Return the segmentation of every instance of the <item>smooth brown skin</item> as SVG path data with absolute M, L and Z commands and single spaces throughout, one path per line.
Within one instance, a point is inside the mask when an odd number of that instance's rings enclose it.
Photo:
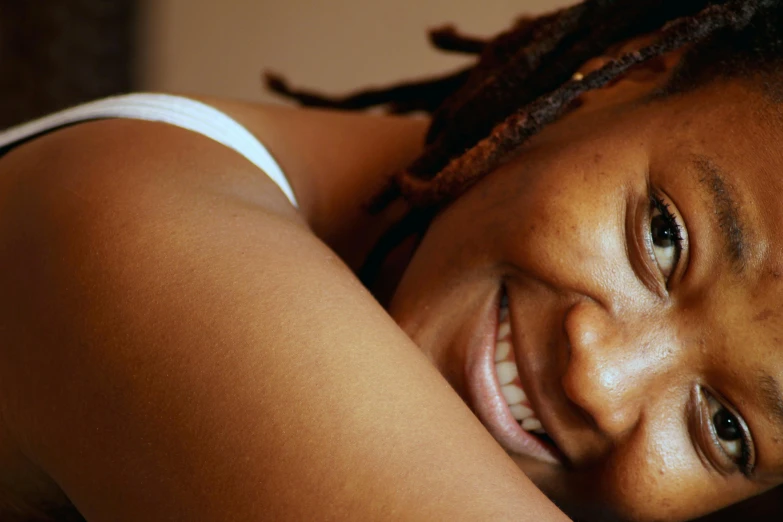
M 636 100 L 649 91 L 648 71 L 588 97 L 584 107 L 545 130 L 512 161 L 486 178 L 436 219 L 409 266 L 390 309 L 399 324 L 427 352 L 456 390 L 466 397 L 465 348 L 476 335 L 473 313 L 502 284 L 508 289 L 512 327 L 522 381 L 540 418 L 569 460 L 568 470 L 514 456 L 521 468 L 569 513 L 598 519 L 679 520 L 693 517 L 761 492 L 783 481 L 783 428 L 773 411 L 780 408 L 760 381 L 764 374 L 779 382 L 783 375 L 783 315 L 783 204 L 781 200 L 783 156 L 783 114 L 758 90 L 738 82 L 714 84 L 692 93 L 642 105 Z M 709 436 L 709 419 L 700 423 L 693 395 L 696 387 L 703 385 L 748 422 L 755 444 L 757 466 L 751 480 L 745 478 Z M 650 191 L 661 193 L 688 236 L 682 258 L 667 282 L 643 243 L 650 230 Z M 693 162 L 707 160 L 721 171 L 740 218 L 745 239 L 744 262 L 733 260 L 726 246 L 720 217 L 727 215 L 706 186 L 714 181 Z
M 241 119 L 266 140 L 292 178 L 303 207 L 299 214 L 264 174 L 235 153 L 206 138 L 167 125 L 132 121 L 100 121 L 71 127 L 22 145 L 0 160 L 0 263 L 2 267 L 0 387 L 3 426 L 2 483 L 29 503 L 60 501 L 60 487 L 90 522 L 153 521 L 364 520 L 515 520 L 566 520 L 499 447 L 412 342 L 358 282 L 349 268 L 311 230 L 336 237 L 362 202 L 324 218 L 346 196 L 308 192 L 331 178 L 338 187 L 356 186 L 355 194 L 374 191 L 389 168 L 398 168 L 417 155 L 425 121 L 265 109 L 226 103 L 219 107 L 246 113 Z M 355 231 L 359 239 L 376 234 L 382 220 Z M 302 173 L 316 168 L 311 181 Z M 370 146 L 385 143 L 382 154 Z
M 361 207 L 392 172 L 416 156 L 426 121 L 268 108 L 208 99 L 244 123 L 267 144 L 290 177 L 302 207 L 297 214 L 271 182 L 238 155 L 203 137 L 165 125 L 130 121 L 102 121 L 71 127 L 21 146 L 0 160 L 0 321 L 5 343 L 0 355 L 1 483 L 12 484 L 30 501 L 50 500 L 63 490 L 90 521 L 314 519 L 497 520 L 565 520 L 523 473 L 569 509 L 606 520 L 609 512 L 638 520 L 678 520 L 739 500 L 779 482 L 783 448 L 755 379 L 762 369 L 780 379 L 781 247 L 779 185 L 783 124 L 766 98 L 747 84 L 721 84 L 645 106 L 636 102 L 666 77 L 641 68 L 610 88 L 586 95 L 583 107 L 547 129 L 509 163 L 489 176 L 437 218 L 407 270 L 389 309 L 399 326 L 356 280 L 352 271 L 381 232 L 407 209 L 402 204 L 373 219 Z M 574 471 L 508 457 L 464 405 L 464 350 L 477 307 L 503 285 L 509 289 L 515 341 L 523 346 L 523 380 L 548 428 L 573 463 Z M 720 455 L 686 418 L 691 392 L 697 384 L 708 385 L 738 409 L 752 429 L 758 455 L 758 482 L 715 472 L 694 449 L 693 438 L 713 460 Z M 664 287 L 650 255 L 626 238 L 645 236 L 648 183 L 666 194 L 688 233 L 687 258 Z M 691 161 L 706 156 L 725 171 L 745 224 L 749 254 L 741 276 L 728 259 L 711 199 Z

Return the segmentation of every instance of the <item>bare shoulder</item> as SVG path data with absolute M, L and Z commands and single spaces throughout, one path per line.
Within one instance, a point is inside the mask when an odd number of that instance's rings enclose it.
M 65 418 L 48 417 L 41 413 L 53 406 L 52 395 L 78 403 L 80 392 L 72 388 L 68 374 L 70 365 L 94 357 L 116 365 L 128 353 L 106 351 L 88 354 L 73 347 L 116 345 L 116 335 L 93 331 L 89 341 L 87 331 L 112 316 L 110 329 L 125 321 L 128 331 L 157 335 L 178 313 L 164 314 L 158 309 L 154 324 L 131 325 L 131 317 L 150 309 L 149 301 L 173 286 L 193 287 L 193 283 L 169 277 L 190 269 L 197 287 L 208 277 L 220 277 L 220 264 L 198 274 L 199 259 L 182 260 L 186 252 L 205 258 L 209 247 L 214 255 L 231 255 L 231 246 L 219 254 L 221 242 L 232 243 L 251 219 L 259 235 L 284 233 L 285 237 L 310 236 L 303 220 L 274 183 L 237 153 L 194 133 L 163 124 L 124 120 L 105 120 L 64 129 L 18 147 L 0 161 L 0 262 L 3 291 L 0 306 L 6 316 L 0 322 L 5 333 L 0 368 L 4 383 L 0 390 L 3 424 L 0 428 L 0 511 L 4 518 L 26 520 L 44 505 L 53 506 L 64 499 L 61 490 L 39 469 L 33 469 L 26 454 L 35 452 L 31 435 L 40 430 L 48 431 L 56 443 L 64 442 L 77 407 Z M 196 297 L 188 306 L 197 308 L 214 297 L 213 292 Z M 30 401 L 11 404 L 7 397 L 29 392 Z
M 191 133 L 162 125 L 120 121 L 101 121 L 72 127 L 23 146 L 0 161 L 0 322 L 5 341 L 0 356 L 0 406 L 11 437 L 39 468 L 56 481 L 89 521 L 314 519 L 369 520 L 393 517 L 407 520 L 511 518 L 522 509 L 538 520 L 560 520 L 558 513 L 516 468 L 427 361 L 328 248 L 317 239 L 279 191 L 234 153 Z
M 0 195 L 11 196 L 11 184 L 27 187 L 35 187 L 38 192 L 95 188 L 99 191 L 123 194 L 126 189 L 158 186 L 164 189 L 177 184 L 197 190 L 213 190 L 247 199 L 252 197 L 260 205 L 293 218 L 295 213 L 280 191 L 258 168 L 233 150 L 202 135 L 164 123 L 119 119 L 111 119 L 83 123 L 51 133 L 12 150 L 0 163 L 2 190 Z M 142 201 L 146 194 L 126 194 L 128 200 Z M 81 194 L 84 203 L 90 192 Z

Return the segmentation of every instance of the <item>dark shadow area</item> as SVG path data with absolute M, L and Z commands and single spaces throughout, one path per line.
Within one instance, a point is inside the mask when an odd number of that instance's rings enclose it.
M 137 0 L 0 0 L 0 129 L 20 122 L 89 100 L 131 90 L 133 86 L 134 25 L 137 11 Z
M 783 486 L 780 486 L 762 495 L 750 499 L 725 509 L 718 513 L 698 520 L 698 522 L 770 522 L 783 520 Z

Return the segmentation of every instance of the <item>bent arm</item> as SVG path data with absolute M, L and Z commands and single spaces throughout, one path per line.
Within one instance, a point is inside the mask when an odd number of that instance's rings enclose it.
M 566 520 L 508 458 L 419 351 L 340 262 L 275 195 L 258 195 L 262 205 L 216 189 L 206 180 L 221 176 L 253 184 L 252 166 L 203 138 L 159 124 L 107 121 L 78 126 L 34 142 L 7 157 L 0 224 L 2 275 L 1 320 L 6 344 L 0 355 L 3 418 L 21 449 L 62 487 L 89 521 L 236 520 Z M 192 151 L 185 160 L 171 149 Z

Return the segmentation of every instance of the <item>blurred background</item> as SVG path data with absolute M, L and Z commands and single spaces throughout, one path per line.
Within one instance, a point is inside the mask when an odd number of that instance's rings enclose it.
M 507 28 L 518 15 L 538 13 L 568 4 L 572 0 L 0 0 L 0 129 L 78 103 L 118 93 L 141 90 L 214 95 L 264 102 L 281 102 L 264 91 L 261 76 L 265 69 L 283 74 L 295 85 L 336 93 L 454 70 L 471 59 L 437 52 L 427 44 L 426 29 L 452 23 L 467 34 L 488 36 Z M 710 521 L 756 521 L 783 520 L 783 495 L 779 491 L 737 507 Z
M 282 73 L 295 84 L 337 93 L 363 86 L 379 84 L 451 70 L 466 62 L 465 58 L 433 51 L 426 41 L 426 29 L 450 23 L 476 35 L 491 35 L 509 26 L 515 16 L 560 7 L 569 1 L 565 0 L 159 0 L 0 0 L 0 128 L 80 102 L 128 90 L 145 90 L 218 95 L 256 101 L 271 101 L 275 99 L 263 90 L 260 73 L 267 69 Z
M 136 83 L 135 58 L 138 5 L 132 0 L 0 0 L 0 128 L 80 101 L 130 89 Z
M 260 88 L 260 72 L 266 68 L 282 73 L 296 84 L 337 92 L 372 84 L 381 84 L 453 69 L 466 62 L 463 57 L 436 52 L 427 44 L 426 29 L 452 23 L 470 34 L 492 35 L 508 27 L 517 15 L 565 6 L 569 0 L 224 0 L 149 0 L 144 3 L 140 25 L 138 82 L 145 88 L 217 94 L 253 100 L 270 100 Z

